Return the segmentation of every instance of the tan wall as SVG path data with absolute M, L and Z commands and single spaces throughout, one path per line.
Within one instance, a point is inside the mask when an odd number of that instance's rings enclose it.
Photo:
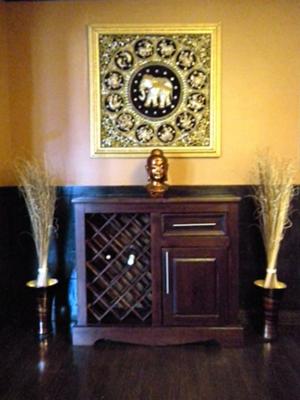
M 300 168 L 299 140 L 300 122 L 300 1 L 224 0 L 207 1 L 201 0 L 153 0 L 149 1 L 125 0 L 108 0 L 104 1 L 6 3 L 7 14 L 11 100 L 10 107 L 12 117 L 11 132 L 13 149 L 17 153 L 45 154 L 52 164 L 59 183 L 97 185 L 144 184 L 146 179 L 144 169 L 145 159 L 89 159 L 89 121 L 87 43 L 86 26 L 92 23 L 172 23 L 193 24 L 209 22 L 220 22 L 222 27 L 222 85 L 221 89 L 222 137 L 222 156 L 217 159 L 170 159 L 170 184 L 246 184 L 251 182 L 250 172 L 256 150 L 269 145 L 274 152 L 292 157 Z M 9 142 L 1 142 L 1 147 L 9 146 Z
M 0 185 L 4 185 L 8 184 L 13 180 L 10 173 L 11 159 L 11 138 L 9 108 L 9 89 L 8 70 L 7 47 L 7 26 L 6 9 L 5 5 L 0 3 Z

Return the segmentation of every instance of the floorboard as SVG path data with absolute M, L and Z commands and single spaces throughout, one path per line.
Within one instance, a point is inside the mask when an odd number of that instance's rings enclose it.
M 263 343 L 260 337 L 252 332 L 248 333 L 244 348 L 223 348 L 216 344 L 197 344 L 180 346 L 154 347 L 139 346 L 105 342 L 100 342 L 92 347 L 73 347 L 66 332 L 56 334 L 47 341 L 38 342 L 31 331 L 3 327 L 0 332 L 0 400 L 48 400 L 158 400 L 279 400 L 300 399 L 300 333 L 296 328 L 282 330 L 278 342 L 271 344 Z

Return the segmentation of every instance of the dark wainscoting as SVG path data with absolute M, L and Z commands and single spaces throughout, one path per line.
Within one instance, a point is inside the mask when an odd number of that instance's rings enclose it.
M 32 315 L 32 308 L 30 297 L 25 285 L 26 281 L 34 279 L 35 263 L 35 255 L 33 242 L 30 236 L 30 228 L 28 215 L 22 198 L 15 187 L 1 187 L 0 193 L 0 323 L 20 324 L 29 321 Z M 139 186 L 113 187 L 97 187 L 67 186 L 58 188 L 58 204 L 56 216 L 57 233 L 50 250 L 49 263 L 54 275 L 59 279 L 59 291 L 56 300 L 56 317 L 63 321 L 76 320 L 76 286 L 75 255 L 73 198 L 84 196 L 147 196 L 145 189 Z M 240 219 L 240 306 L 241 310 L 254 310 L 257 306 L 257 299 L 253 285 L 253 281 L 264 276 L 264 253 L 260 233 L 255 220 L 253 201 L 249 195 L 251 190 L 250 186 L 176 186 L 169 189 L 168 195 L 197 196 L 203 194 L 229 193 L 241 196 Z M 291 218 L 293 225 L 286 233 L 280 252 L 278 266 L 280 279 L 286 282 L 288 286 L 282 305 L 282 309 L 294 313 L 300 310 L 300 197 L 298 193 L 293 202 L 293 211 Z

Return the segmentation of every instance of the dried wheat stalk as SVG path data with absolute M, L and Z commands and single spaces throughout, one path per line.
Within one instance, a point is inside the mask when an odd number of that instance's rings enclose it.
M 268 154 L 258 159 L 256 167 L 257 167 L 258 184 L 254 188 L 254 196 L 257 206 L 257 210 L 260 227 L 266 253 L 267 263 L 266 275 L 264 283 L 264 288 L 274 288 L 278 287 L 277 273 L 276 264 L 279 252 L 280 244 L 284 236 L 285 230 L 291 226 L 289 215 L 290 203 L 294 193 L 293 181 L 294 173 L 294 168 L 291 162 L 287 160 L 272 157 Z
M 16 169 L 19 180 L 19 188 L 23 195 L 28 211 L 32 227 L 32 232 L 38 260 L 39 267 L 37 281 L 37 286 L 46 286 L 48 279 L 48 259 L 49 247 L 53 225 L 56 197 L 56 188 L 53 184 L 52 179 L 48 173 L 44 164 L 37 160 L 21 160 L 17 162 Z

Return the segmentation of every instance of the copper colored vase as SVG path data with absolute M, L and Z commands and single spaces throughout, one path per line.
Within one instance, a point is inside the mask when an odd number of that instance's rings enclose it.
M 43 287 L 36 287 L 36 280 L 29 281 L 26 285 L 33 291 L 35 297 L 36 317 L 36 333 L 40 338 L 48 336 L 52 331 L 52 308 L 54 296 L 58 281 L 55 279 L 48 279 L 48 285 Z
M 264 282 L 263 280 L 258 280 L 253 283 L 258 287 L 259 287 L 262 295 L 262 304 L 264 316 L 263 337 L 266 342 L 270 342 L 276 340 L 278 337 L 278 330 L 279 310 L 282 298 L 286 288 L 285 284 L 279 281 L 279 287 L 273 289 L 263 288 Z

